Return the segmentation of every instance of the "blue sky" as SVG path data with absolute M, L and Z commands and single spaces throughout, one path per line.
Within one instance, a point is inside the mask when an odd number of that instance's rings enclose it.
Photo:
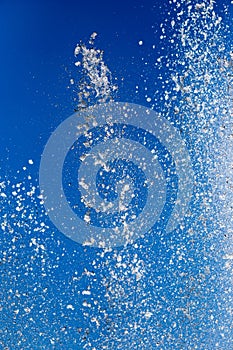
M 134 94 L 128 90 L 133 87 L 132 82 L 138 81 L 142 56 L 146 56 L 151 50 L 151 46 L 157 42 L 159 34 L 159 25 L 162 20 L 163 13 L 158 3 L 148 2 L 98 2 L 93 1 L 89 2 L 71 1 L 67 2 L 23 1 L 2 1 L 0 5 L 1 27 L 0 41 L 1 45 L 1 94 L 2 98 L 1 123 L 2 136 L 4 140 L 1 144 L 1 158 L 4 158 L 4 148 L 9 148 L 10 165 L 18 169 L 32 157 L 37 159 L 49 134 L 54 127 L 73 112 L 72 100 L 73 96 L 67 89 L 72 70 L 75 76 L 73 64 L 74 60 L 73 54 L 76 44 L 81 40 L 85 42 L 94 31 L 99 33 L 97 46 L 105 51 L 105 61 L 115 77 L 124 78 L 124 86 L 121 93 L 121 99 L 130 94 Z M 146 43 L 140 50 L 137 42 L 142 39 Z

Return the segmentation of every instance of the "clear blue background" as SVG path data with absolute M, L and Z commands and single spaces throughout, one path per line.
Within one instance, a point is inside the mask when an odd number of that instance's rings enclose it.
M 156 76 L 151 63 L 145 75 L 145 66 L 141 59 L 143 57 L 155 62 L 156 54 L 152 49 L 152 45 L 157 44 L 160 33 L 159 25 L 163 20 L 163 5 L 156 1 L 122 1 L 117 2 L 97 1 L 9 1 L 2 0 L 0 4 L 0 35 L 1 57 L 0 75 L 1 117 L 1 158 L 5 167 L 6 155 L 9 160 L 8 164 L 10 168 L 19 169 L 31 158 L 38 162 L 44 145 L 50 134 L 60 122 L 73 113 L 74 104 L 73 100 L 74 96 L 68 88 L 70 77 L 75 78 L 78 73 L 75 69 L 73 52 L 76 45 L 81 40 L 85 43 L 94 31 L 99 34 L 95 45 L 105 51 L 104 60 L 112 72 L 113 77 L 117 77 L 120 89 L 118 99 L 137 103 L 139 98 L 135 93 L 135 84 L 152 85 L 153 93 Z M 142 83 L 151 73 L 150 82 Z M 139 40 L 145 41 L 143 47 L 138 45 Z M 125 82 L 120 82 L 123 77 Z M 154 57 L 150 57 L 152 52 Z

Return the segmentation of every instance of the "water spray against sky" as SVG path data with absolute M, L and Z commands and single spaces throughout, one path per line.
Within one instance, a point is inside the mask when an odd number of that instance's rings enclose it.
M 157 50 L 154 66 L 159 73 L 157 77 L 152 76 L 144 97 L 144 107 L 134 104 L 133 96 L 140 91 L 140 86 L 135 85 L 135 91 L 131 92 L 132 104 L 119 103 L 118 98 L 122 84 L 114 77 L 104 60 L 108 53 L 97 48 L 98 33 L 91 34 L 89 42 L 79 42 L 75 49 L 75 72 L 70 79 L 75 113 L 66 125 L 77 127 L 72 134 L 52 144 L 54 153 L 69 150 L 60 161 L 63 192 L 46 206 L 46 197 L 30 170 L 34 166 L 32 160 L 12 178 L 2 178 L 0 182 L 1 211 L 1 247 L 0 262 L 2 287 L 0 291 L 0 343 L 3 349 L 32 349 L 56 349 L 233 349 L 232 332 L 232 262 L 233 258 L 232 235 L 232 109 L 233 57 L 231 43 L 232 28 L 227 24 L 230 8 L 225 7 L 221 18 L 212 0 L 195 3 L 191 1 L 172 1 L 168 2 L 166 20 L 161 25 L 161 45 Z M 59 197 L 67 199 L 73 213 L 84 223 L 78 239 L 74 239 L 76 232 L 75 219 L 70 220 L 70 211 L 64 211 Z M 48 174 L 40 173 L 43 182 L 59 164 L 56 157 L 53 165 L 47 163 L 44 157 Z M 139 48 L 145 44 L 141 37 L 138 42 Z M 57 128 L 54 138 L 63 135 Z M 54 176 L 46 190 L 56 182 Z M 80 188 L 78 197 L 73 191 Z M 168 221 L 173 212 L 174 220 Z M 62 210 L 56 215 L 59 205 Z M 101 117 L 105 121 L 101 127 Z

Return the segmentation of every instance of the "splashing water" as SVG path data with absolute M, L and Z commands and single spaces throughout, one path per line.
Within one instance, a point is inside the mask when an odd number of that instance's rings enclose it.
M 66 246 L 62 236 L 51 228 L 43 208 L 43 197 L 29 175 L 20 181 L 0 180 L 0 196 L 2 201 L 1 218 L 1 277 L 5 292 L 1 292 L 0 313 L 0 344 L 6 348 L 28 348 L 32 341 L 36 348 L 56 348 L 80 346 L 84 349 L 182 349 L 231 349 L 232 306 L 231 287 L 227 284 L 232 270 L 232 155 L 229 151 L 232 146 L 232 51 L 228 39 L 231 32 L 216 12 L 213 1 L 208 0 L 194 4 L 190 1 L 169 1 L 170 13 L 161 29 L 162 52 L 156 63 L 164 83 L 162 99 L 164 105 L 161 113 L 179 129 L 185 140 L 191 154 L 195 176 L 195 187 L 192 204 L 185 223 L 172 235 L 165 236 L 161 235 L 151 236 L 120 248 L 106 247 L 95 249 L 84 246 Z M 76 66 L 82 73 L 82 78 L 77 85 L 77 110 L 83 109 L 95 103 L 111 102 L 117 88 L 112 82 L 111 72 L 104 62 L 102 51 L 94 47 L 96 33 L 92 33 L 89 45 L 78 44 L 75 50 Z M 166 53 L 167 40 L 171 54 Z M 72 86 L 76 85 L 74 77 L 71 81 Z M 39 303 L 39 312 L 35 310 Z
M 79 58 L 79 60 L 75 62 L 76 67 L 81 67 L 83 75 L 77 86 L 78 90 L 77 94 L 78 96 L 78 110 L 85 107 L 89 106 L 92 102 L 105 103 L 113 100 L 113 96 L 115 91 L 117 90 L 117 86 L 112 84 L 112 78 L 111 73 L 109 69 L 106 65 L 103 59 L 103 51 L 94 48 L 94 44 L 97 33 L 94 32 L 91 36 L 89 42 L 89 46 L 82 43 L 78 44 L 75 49 L 75 57 Z M 71 79 L 72 86 L 75 82 L 75 79 Z

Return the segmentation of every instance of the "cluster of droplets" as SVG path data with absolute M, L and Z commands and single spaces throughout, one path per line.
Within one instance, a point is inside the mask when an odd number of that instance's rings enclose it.
M 112 83 L 112 77 L 111 73 L 109 69 L 105 63 L 103 57 L 104 52 L 101 50 L 94 47 L 94 44 L 97 33 L 94 32 L 91 36 L 88 45 L 81 43 L 77 44 L 74 54 L 77 59 L 74 65 L 80 69 L 81 78 L 76 84 L 74 79 L 70 80 L 71 85 L 75 85 L 77 96 L 77 110 L 87 107 L 95 103 L 105 103 L 113 100 L 113 96 L 117 89 L 117 86 Z
M 29 159 L 29 166 L 24 166 L 22 171 L 18 171 L 14 179 L 0 178 L 0 198 L 1 202 L 0 217 L 1 242 L 0 263 L 1 286 L 0 293 L 0 347 L 4 349 L 30 349 L 32 345 L 36 348 L 53 348 L 67 343 L 76 345 L 82 343 L 84 347 L 88 345 L 88 339 L 99 324 L 96 315 L 104 313 L 99 301 L 101 297 L 97 284 L 98 277 L 96 271 L 99 265 L 95 260 L 88 262 L 88 258 L 78 263 L 78 270 L 75 263 L 79 255 L 75 249 L 71 249 L 70 256 L 64 243 L 49 225 L 46 213 L 43 206 L 44 202 L 36 180 L 31 174 L 33 161 Z M 91 314 L 87 312 L 93 303 L 93 310 Z M 68 321 L 75 319 L 75 325 Z M 84 248 L 82 253 L 86 254 L 87 250 Z
M 209 208 L 213 208 L 213 203 L 221 202 L 221 198 L 217 197 L 224 190 L 216 178 L 230 176 L 230 161 L 226 161 L 224 154 L 230 146 L 231 138 L 232 94 L 232 51 L 229 43 L 230 29 L 223 22 L 222 17 L 215 12 L 214 2 L 209 0 L 196 3 L 189 1 L 170 1 L 172 11 L 162 26 L 162 40 L 168 40 L 170 55 L 161 55 L 156 62 L 160 70 L 166 68 L 162 100 L 164 104 L 162 113 L 177 126 L 186 141 L 192 155 L 194 169 L 196 173 L 202 174 L 202 179 L 197 179 L 199 184 L 203 184 L 203 190 L 197 194 L 202 197 L 203 211 L 210 216 Z M 219 163 L 224 163 L 225 170 L 220 168 Z M 224 14 L 227 18 L 227 8 Z M 211 212 L 214 217 L 217 212 Z
M 30 170 L 25 166 L 22 171 L 18 171 L 16 179 L 10 179 L 2 178 L 0 182 L 0 196 L 1 204 L 0 215 L 1 245 L 0 262 L 1 280 L 0 303 L 0 345 L 3 349 L 18 348 L 26 348 L 29 340 L 27 329 L 33 329 L 35 322 L 35 312 L 36 304 L 32 295 L 41 292 L 40 297 L 46 298 L 46 288 L 43 288 L 43 280 L 47 274 L 48 257 L 47 250 L 47 243 L 44 239 L 44 234 L 48 231 L 49 227 L 46 222 L 46 214 L 43 208 L 43 199 L 39 191 L 35 180 L 30 174 Z M 34 163 L 29 159 L 29 168 Z
M 171 1 L 170 4 L 175 4 L 173 17 L 167 25 L 162 27 L 165 39 L 167 29 L 172 31 L 169 38 L 172 59 L 167 61 L 165 56 L 159 59 L 161 69 L 166 62 L 167 70 L 167 84 L 164 88 L 164 114 L 179 128 L 185 139 L 192 155 L 194 169 L 196 173 L 196 180 L 194 197 L 196 206 L 201 208 L 201 215 L 197 216 L 196 224 L 205 243 L 206 257 L 212 259 L 212 264 L 217 263 L 216 267 L 218 271 L 219 289 L 216 293 L 221 296 L 222 309 L 226 319 L 232 319 L 232 305 L 231 288 L 229 284 L 232 269 L 232 213 L 233 209 L 232 204 L 233 195 L 232 190 L 232 154 L 231 150 L 233 145 L 232 124 L 232 104 L 233 82 L 232 78 L 233 58 L 231 43 L 231 28 L 225 24 L 222 17 L 216 13 L 213 1 L 206 0 L 196 3 L 189 1 Z M 224 336 L 228 337 L 229 328 L 220 324 L 223 320 L 219 320 L 219 328 Z M 227 19 L 229 9 L 225 8 L 224 15 Z M 215 346 L 220 346 L 216 341 Z
M 210 272 L 209 264 L 217 267 L 212 273 L 211 281 L 219 274 L 219 266 L 224 264 L 229 274 L 232 268 L 232 244 L 225 255 L 220 242 L 226 243 L 225 236 L 231 241 L 232 234 L 232 155 L 229 151 L 232 147 L 232 51 L 228 44 L 229 28 L 223 22 L 222 17 L 215 12 L 214 1 L 208 0 L 196 3 L 189 1 L 170 1 L 171 12 L 167 18 L 165 23 L 161 25 L 161 41 L 168 40 L 170 54 L 166 53 L 166 48 L 161 56 L 157 59 L 156 66 L 161 69 L 161 76 L 163 96 L 161 100 L 164 105 L 162 112 L 180 131 L 183 136 L 192 155 L 193 165 L 196 176 L 193 206 L 199 209 L 192 226 L 186 232 L 187 238 L 194 247 L 198 240 L 202 241 L 200 250 L 196 249 L 196 262 L 201 255 L 204 261 L 203 268 L 203 273 L 190 274 L 183 272 L 193 284 L 188 301 L 185 307 L 175 308 L 176 312 L 183 312 L 184 316 L 191 324 L 196 321 L 190 310 L 190 304 L 198 315 L 197 303 L 191 300 L 196 298 L 196 290 L 206 296 L 208 288 L 206 282 L 209 278 Z M 139 305 L 129 297 L 130 293 L 128 287 L 124 289 L 124 285 L 131 285 L 130 270 L 130 264 L 122 272 L 121 265 L 124 258 L 118 257 L 119 261 L 114 265 L 109 264 L 109 278 L 104 280 L 108 290 L 106 296 L 110 304 L 117 305 L 118 315 L 123 314 L 127 317 L 123 310 L 125 307 L 131 316 L 123 326 L 120 316 L 111 327 L 112 331 L 105 340 L 108 344 L 120 341 L 125 344 L 140 344 L 139 335 L 143 328 L 139 326 L 134 339 L 132 323 L 136 328 L 137 318 L 132 309 L 140 309 Z M 221 302 L 226 319 L 232 315 L 232 300 L 230 296 L 231 288 L 222 280 L 220 289 L 214 291 L 218 294 L 224 290 Z M 153 331 L 143 335 L 144 343 L 148 340 L 149 346 L 164 346 L 165 342 L 153 327 Z M 213 328 L 217 327 L 221 333 L 221 337 L 229 338 L 230 326 L 226 327 L 223 319 L 214 324 L 215 315 L 216 311 L 212 310 L 209 321 Z M 140 282 L 135 280 L 132 284 L 138 299 L 143 295 L 147 295 L 148 284 L 142 284 L 138 290 Z M 185 336 L 181 330 L 179 336 L 182 344 L 186 344 Z M 221 346 L 218 339 L 215 344 L 213 336 L 213 346 Z M 204 301 L 203 310 L 208 308 L 208 302 Z M 133 255 L 127 251 L 132 263 Z M 154 279 L 149 274 L 148 278 L 150 282 Z M 175 324 L 176 328 L 180 327 L 179 322 Z M 150 96 L 146 102 L 152 102 Z M 124 329 L 123 333 L 116 331 Z M 130 301 L 133 306 L 130 310 Z M 140 40 L 139 45 L 143 44 Z
M 130 344 L 135 347 L 140 347 L 147 346 L 148 349 L 152 349 L 153 329 L 152 325 L 156 312 L 156 308 L 153 302 L 153 295 L 148 291 L 148 287 L 152 282 L 148 270 L 148 266 L 141 254 L 142 245 L 135 243 L 131 252 L 127 246 L 121 249 L 105 248 L 97 254 L 96 259 L 92 261 L 93 268 L 87 289 L 84 293 L 86 298 L 83 303 L 83 313 L 84 317 L 90 325 L 89 332 L 89 336 L 82 339 L 82 345 L 84 349 L 115 349 L 117 343 L 118 349 L 123 349 Z M 98 333 L 98 338 L 93 337 L 93 333 Z M 99 296 L 94 297 L 98 289 Z M 99 286 L 98 280 L 102 282 Z

